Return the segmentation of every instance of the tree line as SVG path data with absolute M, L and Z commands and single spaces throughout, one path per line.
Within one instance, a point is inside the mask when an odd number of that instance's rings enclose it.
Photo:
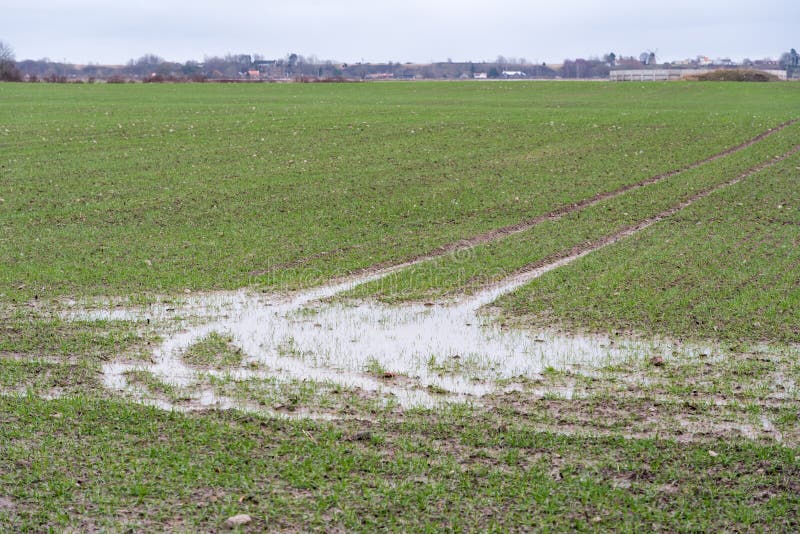
M 637 57 L 627 57 L 611 52 L 599 57 L 566 59 L 559 65 L 529 62 L 524 58 L 498 57 L 493 61 L 469 62 L 455 62 L 451 60 L 426 64 L 392 62 L 380 63 L 343 63 L 290 53 L 281 58 L 268 59 L 258 54 L 231 54 L 205 57 L 202 62 L 191 60 L 182 63 L 169 61 L 155 54 L 147 54 L 118 66 L 94 64 L 77 65 L 44 59 L 16 61 L 13 50 L 9 45 L 0 41 L 0 81 L 42 81 L 55 82 L 103 80 L 109 82 L 139 81 L 144 82 L 225 80 L 235 81 L 276 80 L 301 80 L 442 79 L 504 78 L 567 79 L 607 78 L 611 69 L 675 68 L 673 64 L 665 63 L 659 64 L 655 52 L 646 50 Z M 790 72 L 794 70 L 800 75 L 799 57 L 794 48 L 766 67 L 773 68 L 778 65 Z M 759 62 L 745 61 L 745 66 L 760 67 Z M 693 66 L 690 60 L 681 66 Z

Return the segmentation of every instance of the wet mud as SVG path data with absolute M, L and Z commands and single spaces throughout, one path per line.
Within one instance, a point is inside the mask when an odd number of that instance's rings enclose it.
M 187 296 L 181 303 L 134 307 L 117 306 L 101 309 L 74 307 L 65 315 L 72 319 L 142 321 L 159 328 L 163 342 L 154 350 L 150 362 L 114 361 L 103 366 L 103 384 L 138 401 L 168 409 L 236 408 L 249 411 L 266 411 L 209 387 L 209 380 L 241 382 L 255 380 L 301 381 L 362 391 L 407 408 L 430 407 L 453 402 L 480 402 L 481 397 L 515 389 L 515 383 L 535 380 L 548 370 L 573 370 L 580 372 L 627 361 L 669 357 L 678 348 L 669 342 L 561 334 L 556 332 L 507 329 L 493 320 L 483 308 L 503 295 L 536 278 L 634 234 L 674 214 L 698 200 L 734 184 L 799 151 L 799 145 L 787 153 L 748 170 L 729 181 L 700 192 L 665 211 L 597 241 L 584 244 L 541 261 L 472 296 L 462 296 L 454 302 L 392 306 L 375 302 L 352 302 L 329 299 L 359 285 L 377 280 L 405 267 L 440 255 L 437 251 L 402 265 L 372 268 L 345 280 L 289 295 L 268 295 L 246 290 Z M 244 355 L 240 365 L 217 370 L 187 364 L 182 355 L 213 332 L 226 336 Z M 148 372 L 155 380 L 188 393 L 179 401 L 170 400 L 127 378 L 130 372 Z M 707 353 L 708 347 L 680 346 L 682 354 Z

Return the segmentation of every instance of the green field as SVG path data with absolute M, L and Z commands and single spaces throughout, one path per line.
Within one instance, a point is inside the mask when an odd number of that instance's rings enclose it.
M 72 295 L 109 295 L 316 282 L 353 269 L 420 254 L 440 245 L 541 214 L 556 207 L 693 162 L 739 143 L 795 116 L 798 90 L 793 84 L 736 88 L 703 85 L 511 84 L 431 84 L 422 84 L 269 86 L 176 85 L 172 86 L 94 86 L 1 85 L 0 136 L 3 200 L 0 289 L 7 299 Z M 254 274 L 277 268 L 276 276 Z
M 618 246 L 606 249 L 533 283 L 503 303 L 516 314 L 548 313 L 548 322 L 556 315 L 562 323 L 588 327 L 655 332 L 666 335 L 698 336 L 728 340 L 800 343 L 800 193 L 797 189 L 800 172 L 800 154 L 719 194 L 712 195 L 678 213 L 667 223 L 653 227 Z
M 110 85 L 0 84 L 0 531 L 209 531 L 239 512 L 253 516 L 243 530 L 581 531 L 796 530 L 800 525 L 800 424 L 797 407 L 800 372 L 800 122 L 800 85 L 792 83 L 415 83 Z M 205 302 L 236 288 L 278 302 L 334 280 L 355 281 L 329 301 L 290 308 L 286 328 L 308 328 L 310 338 L 336 322 L 335 310 L 379 309 L 430 317 L 518 274 L 588 250 L 593 251 L 503 294 L 477 316 L 498 339 L 519 335 L 578 338 L 610 357 L 593 365 L 545 363 L 535 372 L 503 374 L 471 354 L 422 353 L 433 383 L 377 357 L 350 370 L 326 364 L 327 350 L 308 350 L 300 333 L 272 353 L 254 354 L 259 346 L 218 325 L 175 351 L 196 382 L 173 382 L 157 367 L 171 341 L 204 326 L 208 313 L 231 319 Z M 446 385 L 462 379 L 485 393 L 460 396 Z M 441 400 L 436 406 L 403 404 L 408 393 Z M 292 375 L 286 362 L 297 362 L 323 374 Z M 202 394 L 234 399 L 233 405 L 201 404 Z M 114 365 L 123 365 L 124 387 L 110 386 Z M 364 333 L 383 326 L 347 323 L 340 328 Z M 330 343 L 332 353 L 351 343 L 347 334 Z M 405 333 L 386 346 L 403 345 L 414 335 Z

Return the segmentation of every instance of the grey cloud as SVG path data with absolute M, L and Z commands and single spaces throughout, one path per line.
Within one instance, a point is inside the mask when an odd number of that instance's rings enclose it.
M 471 0 L 404 0 L 368 1 L 276 0 L 258 3 L 235 0 L 226 1 L 150 0 L 111 3 L 92 0 L 9 0 L 4 3 L 0 38 L 13 44 L 19 58 L 47 57 L 83 62 L 119 63 L 148 52 L 179 61 L 229 52 L 261 53 L 269 57 L 281 56 L 290 51 L 345 61 L 410 61 L 492 59 L 499 54 L 553 62 L 569 57 L 599 55 L 610 51 L 633 56 L 645 49 L 658 49 L 661 58 L 676 59 L 702 54 L 713 56 L 776 56 L 790 47 L 797 47 L 795 27 L 800 15 L 800 3 L 788 0 L 740 1 L 708 0 L 704 2 L 681 0 L 653 4 L 630 0 L 609 1 L 565 0 L 557 3 L 514 0 L 479 1 Z

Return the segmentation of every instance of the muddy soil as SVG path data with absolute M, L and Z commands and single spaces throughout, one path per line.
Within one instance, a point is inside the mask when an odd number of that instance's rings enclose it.
M 266 382 L 273 384 L 312 384 L 324 391 L 345 389 L 402 409 L 462 402 L 492 407 L 501 396 L 519 393 L 524 399 L 553 397 L 566 400 L 590 394 L 573 380 L 546 380 L 552 373 L 592 380 L 597 377 L 597 370 L 626 366 L 639 369 L 646 362 L 659 361 L 658 368 L 678 358 L 691 361 L 719 350 L 715 347 L 611 336 L 564 335 L 553 330 L 537 331 L 511 329 L 497 323 L 484 308 L 497 298 L 542 275 L 647 228 L 722 188 L 728 187 L 799 151 L 800 145 L 788 153 L 750 169 L 731 180 L 701 192 L 663 212 L 595 242 L 580 245 L 534 264 L 473 296 L 461 296 L 454 302 L 394 306 L 373 302 L 353 302 L 329 299 L 362 284 L 380 279 L 408 265 L 442 255 L 444 248 L 397 266 L 370 268 L 348 279 L 289 295 L 258 294 L 247 290 L 187 296 L 181 303 L 134 307 L 116 306 L 100 309 L 75 306 L 65 314 L 69 319 L 130 320 L 153 326 L 164 340 L 153 352 L 150 362 L 117 360 L 103 365 L 104 386 L 140 402 L 177 410 L 218 408 L 280 414 L 282 410 L 231 394 L 231 384 Z M 240 364 L 223 368 L 189 365 L 182 356 L 213 333 L 224 335 L 243 356 Z M 458 246 L 468 246 L 501 237 L 599 201 L 598 196 L 547 216 L 473 238 Z M 293 411 L 293 416 L 331 417 L 337 410 L 317 411 L 309 406 Z M 773 437 L 782 436 L 766 415 L 756 423 Z M 740 430 L 746 436 L 762 434 L 751 425 L 731 423 L 724 428 Z M 693 428 L 694 420 L 673 416 L 678 428 Z M 767 133 L 710 159 L 714 159 L 754 143 Z M 631 389 L 647 395 L 647 377 Z M 587 426 L 581 414 L 573 414 L 577 426 Z M 572 424 L 561 420 L 556 426 L 566 430 Z M 602 197 L 618 195 L 644 182 Z M 652 431 L 643 423 L 641 432 Z M 639 420 L 651 420 L 647 412 Z M 663 425 L 649 425 L 659 431 Z

